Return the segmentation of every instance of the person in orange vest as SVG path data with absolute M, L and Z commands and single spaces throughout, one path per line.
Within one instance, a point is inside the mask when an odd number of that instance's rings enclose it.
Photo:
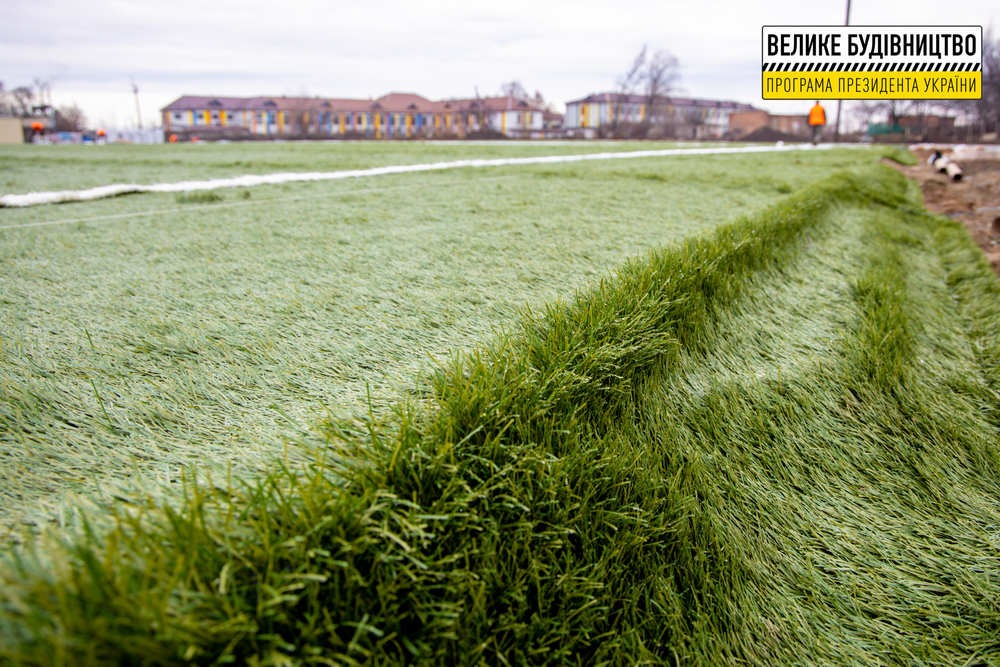
M 821 136 L 823 128 L 826 122 L 825 110 L 817 99 L 814 107 L 810 110 L 808 122 L 811 128 L 813 145 L 817 145 Z

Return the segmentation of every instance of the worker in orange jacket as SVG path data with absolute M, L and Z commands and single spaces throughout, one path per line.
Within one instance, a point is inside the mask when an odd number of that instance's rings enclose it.
M 825 111 L 817 99 L 814 106 L 810 111 L 808 121 L 811 128 L 813 145 L 817 145 L 821 135 L 823 127 L 826 123 Z

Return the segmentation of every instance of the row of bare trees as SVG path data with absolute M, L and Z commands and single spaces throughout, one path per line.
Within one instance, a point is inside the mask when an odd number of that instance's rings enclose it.
M 39 108 L 46 105 L 46 99 L 51 93 L 51 86 L 46 82 L 36 79 L 32 86 L 20 86 L 10 90 L 6 90 L 2 82 L 0 82 L 0 115 L 24 117 L 36 114 Z
M 900 121 L 905 118 L 915 120 L 916 125 L 907 129 L 916 135 L 910 138 L 920 139 L 933 130 L 924 121 L 934 115 L 956 115 L 962 119 L 964 128 L 961 132 L 953 131 L 954 136 L 933 138 L 945 139 L 968 140 L 1000 132 L 1000 37 L 988 29 L 984 35 L 983 54 L 982 99 L 966 100 L 891 100 L 863 101 L 856 103 L 853 109 L 854 116 L 867 125 L 884 123 L 890 132 L 900 125 Z
M 978 100 L 956 100 L 951 103 L 953 109 L 966 115 L 967 119 L 977 127 L 979 134 L 984 134 L 990 132 L 996 134 L 1000 133 L 1000 36 L 990 28 L 984 34 L 983 55 L 982 97 Z
M 31 86 L 18 86 L 8 91 L 0 81 L 0 116 L 27 117 L 43 115 L 47 116 L 53 109 L 51 91 L 51 83 L 36 78 Z M 55 131 L 83 131 L 88 123 L 85 115 L 77 104 L 59 106 L 54 109 Z

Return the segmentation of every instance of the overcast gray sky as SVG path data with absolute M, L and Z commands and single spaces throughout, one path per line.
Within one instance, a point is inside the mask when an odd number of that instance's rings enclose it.
M 334 97 L 377 97 L 389 92 L 415 92 L 432 99 L 497 93 L 502 82 L 518 79 L 532 93 L 537 90 L 560 106 L 591 93 L 609 90 L 643 45 L 672 52 L 679 60 L 683 94 L 740 101 L 777 112 L 806 111 L 808 102 L 769 102 L 761 99 L 761 26 L 766 25 L 838 25 L 844 22 L 846 0 L 776 0 L 767 2 L 634 0 L 617 3 L 589 0 L 512 0 L 480 2 L 473 0 L 366 0 L 322 2 L 310 0 L 170 0 L 0 0 L 0 79 L 8 89 L 40 79 L 51 81 L 56 105 L 78 103 L 95 126 L 123 127 L 135 125 L 136 114 L 131 79 L 139 86 L 143 123 L 159 124 L 159 109 L 183 94 L 230 95 L 316 95 Z M 861 25 L 996 25 L 1000 7 L 998 0 L 852 0 L 851 24 Z

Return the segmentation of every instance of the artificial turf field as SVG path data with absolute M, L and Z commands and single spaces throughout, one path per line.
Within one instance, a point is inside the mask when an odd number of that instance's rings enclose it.
M 0 527 L 32 520 L 32 512 L 56 513 L 64 491 L 96 493 L 103 483 L 134 479 L 135 470 L 154 480 L 173 480 L 189 465 L 265 469 L 283 438 L 293 438 L 330 416 L 386 410 L 403 392 L 412 393 L 418 374 L 489 338 L 493 329 L 512 326 L 520 308 L 570 296 L 575 289 L 598 280 L 623 262 L 671 240 L 711 228 L 741 211 L 765 205 L 839 166 L 858 162 L 857 150 L 834 156 L 821 153 L 763 158 L 763 164 L 785 165 L 772 173 L 751 173 L 761 158 L 703 158 L 461 171 L 193 193 L 189 195 L 149 194 L 76 204 L 0 210 L 0 226 L 54 224 L 0 229 L 3 404 L 9 462 L 0 469 Z M 132 180 L 142 183 L 221 177 L 278 169 L 300 171 L 337 170 L 472 157 L 506 157 L 648 148 L 649 144 L 356 144 L 20 147 L 1 160 L 9 192 L 84 187 Z
M 987 263 L 959 225 L 923 212 L 917 191 L 867 149 L 705 156 L 381 177 L 377 180 L 276 186 L 197 197 L 145 195 L 98 202 L 2 212 L 1 487 L 13 544 L 3 569 L 0 659 L 16 664 L 993 664 L 1000 661 L 998 466 L 998 285 Z M 166 178 L 194 162 L 205 176 L 234 175 L 257 161 L 308 170 L 386 164 L 376 145 L 308 145 L 118 148 L 0 154 L 10 188 L 43 174 L 49 189 L 81 159 L 108 176 L 136 160 L 136 180 Z M 401 164 L 491 151 L 490 157 L 586 150 L 588 145 L 390 145 L 383 150 Z M 91 174 L 71 187 L 109 183 Z

